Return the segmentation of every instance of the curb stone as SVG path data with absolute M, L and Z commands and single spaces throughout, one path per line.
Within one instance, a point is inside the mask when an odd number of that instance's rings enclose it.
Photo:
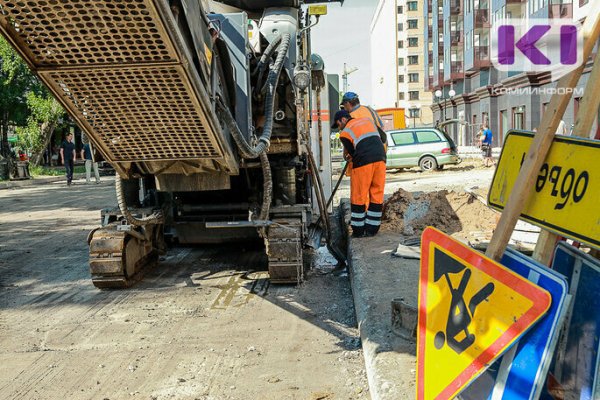
M 5 189 L 10 189 L 22 187 L 35 186 L 64 181 L 66 181 L 66 176 L 53 176 L 54 177 L 31 178 L 33 179 L 6 181 L 0 182 L 0 190 Z M 85 173 L 81 173 L 79 174 L 74 174 L 73 179 L 76 180 L 81 179 L 85 179 Z

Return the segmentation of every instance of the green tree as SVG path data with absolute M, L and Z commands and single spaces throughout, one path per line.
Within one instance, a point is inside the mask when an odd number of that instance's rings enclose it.
M 33 154 L 32 160 L 35 164 L 39 164 L 45 147 L 48 143 L 60 118 L 64 116 L 65 112 L 49 91 L 31 72 L 26 64 L 18 54 L 4 38 L 0 37 L 0 156 L 7 157 L 9 153 L 8 140 L 8 130 L 11 125 L 16 126 L 18 134 L 24 136 L 19 138 L 19 145 Z
M 33 90 L 27 94 L 26 102 L 30 113 L 27 120 L 27 124 L 23 127 L 18 127 L 17 132 L 19 140 L 18 145 L 27 150 L 31 153 L 30 161 L 35 165 L 39 165 L 43 159 L 43 153 L 49 142 L 60 119 L 64 116 L 65 112 L 59 102 L 49 93 L 36 94 Z

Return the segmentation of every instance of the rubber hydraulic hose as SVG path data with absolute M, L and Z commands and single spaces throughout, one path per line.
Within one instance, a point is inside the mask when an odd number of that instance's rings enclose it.
M 125 200 L 125 196 L 123 191 L 122 180 L 119 176 L 117 176 L 115 182 L 117 202 L 122 215 L 126 218 L 127 222 L 131 225 L 138 226 L 143 226 L 153 224 L 159 224 L 163 222 L 163 215 L 161 211 L 156 211 L 152 214 L 146 217 L 142 218 L 137 218 L 130 212 Z
M 264 71 L 267 61 L 271 56 L 281 41 L 282 35 L 280 34 L 271 42 L 265 50 L 259 61 L 253 74 L 251 75 L 256 75 L 256 73 L 260 73 L 258 81 L 262 80 L 262 75 Z
M 278 52 L 277 58 L 269 73 L 266 84 L 267 84 L 267 92 L 265 100 L 265 114 L 266 122 L 260 140 L 265 138 L 266 148 L 270 143 L 270 139 L 274 122 L 275 104 L 275 99 L 276 91 L 285 60 L 287 56 L 291 41 L 291 34 L 284 34 L 282 38 L 281 43 L 277 50 Z
M 223 115 L 224 121 L 232 135 L 232 136 L 238 147 L 243 158 L 248 159 L 256 159 L 264 152 L 266 152 L 270 144 L 270 139 L 272 133 L 276 91 L 282 69 L 289 47 L 291 40 L 291 34 L 284 34 L 278 49 L 278 55 L 276 60 L 269 73 L 267 81 L 267 93 L 265 101 L 265 113 L 266 123 L 258 144 L 253 148 L 240 131 L 236 121 L 230 111 L 221 101 L 217 102 L 217 106 Z
M 263 201 L 261 210 L 260 215 L 260 220 L 265 221 L 269 219 L 270 207 L 272 199 L 273 189 L 273 184 L 270 164 L 266 153 L 261 153 L 260 158 L 262 168 L 264 184 L 263 182 Z
M 258 74 L 255 87 L 253 93 L 255 95 L 262 89 L 263 85 L 263 78 L 265 70 L 268 65 L 267 59 L 269 60 L 279 44 L 282 39 L 282 35 L 280 34 L 271 42 L 265 50 L 258 63 L 253 75 Z

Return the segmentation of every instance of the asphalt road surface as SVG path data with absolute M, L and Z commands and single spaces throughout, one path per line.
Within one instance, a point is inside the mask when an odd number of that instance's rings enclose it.
M 117 291 L 102 291 L 93 287 L 89 278 L 86 236 L 100 222 L 99 209 L 116 205 L 113 183 L 106 179 L 101 185 L 85 185 L 79 180 L 70 189 L 63 183 L 0 191 L 0 398 L 5 399 L 302 399 L 368 399 L 369 395 L 348 278 L 323 274 L 332 268 L 333 260 L 326 256 L 317 257 L 307 282 L 299 286 L 271 286 L 263 271 L 266 261 L 259 248 L 243 248 L 239 245 L 184 248 L 175 248 L 132 289 Z

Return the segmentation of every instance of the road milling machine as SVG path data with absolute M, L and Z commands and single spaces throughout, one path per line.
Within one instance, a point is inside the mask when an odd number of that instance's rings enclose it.
M 138 281 L 144 269 L 166 251 L 168 242 L 184 244 L 211 243 L 248 238 L 264 239 L 270 280 L 277 283 L 293 283 L 303 280 L 302 252 L 312 235 L 317 217 L 324 222 L 324 236 L 337 259 L 343 263 L 343 254 L 330 244 L 326 199 L 331 189 L 327 85 L 321 62 L 311 62 L 310 28 L 319 18 L 308 15 L 302 6 L 309 0 L 0 0 L 0 30 L 76 121 L 100 155 L 116 169 L 117 212 L 103 211 L 102 226 L 89 234 L 90 268 L 94 285 L 100 288 L 125 288 Z

